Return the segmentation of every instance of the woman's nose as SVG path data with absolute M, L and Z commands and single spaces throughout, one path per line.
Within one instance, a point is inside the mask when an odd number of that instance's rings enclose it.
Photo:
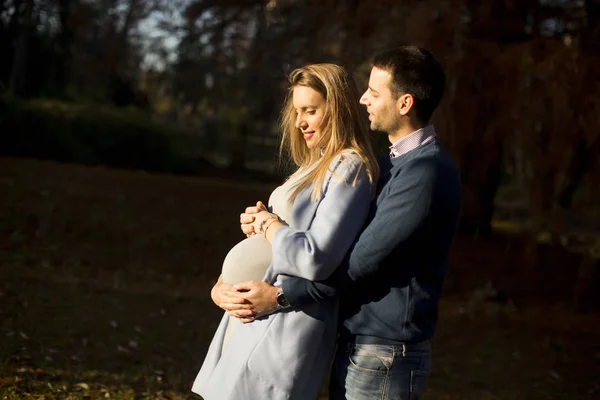
M 298 114 L 296 118 L 295 126 L 297 129 L 301 129 L 307 126 L 306 121 L 305 121 L 302 119 L 300 114 Z

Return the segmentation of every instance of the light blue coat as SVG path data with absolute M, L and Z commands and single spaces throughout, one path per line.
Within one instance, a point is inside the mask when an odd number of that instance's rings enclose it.
M 228 322 L 229 316 L 224 314 L 192 389 L 206 400 L 316 400 L 328 369 L 334 351 L 337 329 L 338 301 L 334 298 L 301 309 L 287 309 L 246 324 L 234 324 L 225 352 L 221 353 L 223 339 Z M 330 172 L 323 183 L 323 194 L 319 200 L 312 201 L 308 190 L 301 192 L 294 201 L 290 226 L 278 229 L 272 242 L 273 258 L 264 280 L 277 286 L 291 275 L 313 280 L 325 279 L 337 268 L 365 222 L 371 197 L 371 186 L 364 167 L 355 153 L 345 152 L 330 164 Z M 356 173 L 360 170 L 356 182 L 352 186 Z

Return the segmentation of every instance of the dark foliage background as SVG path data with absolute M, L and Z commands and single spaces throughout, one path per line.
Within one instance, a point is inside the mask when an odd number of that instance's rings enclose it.
M 116 396 L 114 384 L 138 383 L 119 392 L 123 396 L 172 396 L 187 385 L 193 370 L 202 357 L 209 335 L 197 326 L 186 331 L 177 321 L 191 320 L 196 306 L 206 310 L 204 328 L 218 318 L 206 295 L 228 247 L 239 240 L 236 217 L 244 206 L 266 196 L 286 172 L 277 164 L 277 119 L 288 72 L 310 62 L 336 62 L 352 70 L 362 90 L 368 79 L 370 55 L 381 49 L 408 42 L 429 48 L 443 63 L 449 77 L 445 98 L 433 119 L 440 138 L 462 169 L 465 200 L 460 232 L 447 283 L 441 335 L 451 343 L 443 350 L 465 352 L 483 346 L 483 338 L 458 332 L 464 319 L 491 338 L 503 331 L 524 340 L 503 344 L 468 392 L 456 387 L 451 370 L 435 374 L 429 398 L 592 398 L 600 389 L 587 375 L 598 363 L 597 332 L 600 301 L 600 121 L 600 1 L 594 0 L 101 0 L 0 0 L 0 160 L 0 272 L 4 282 L 0 290 L 3 343 L 0 347 L 0 394 L 7 396 Z M 153 288 L 147 308 L 171 301 L 180 314 L 169 323 L 170 347 L 182 358 L 197 334 L 196 353 L 179 382 L 168 385 L 160 363 L 176 368 L 178 361 L 152 347 L 169 334 L 151 323 L 147 329 L 159 332 L 135 358 L 131 353 L 142 346 L 139 332 L 127 333 L 137 345 L 110 344 L 123 359 L 113 364 L 98 356 L 103 350 L 86 348 L 81 363 L 47 352 L 86 347 L 80 342 L 90 334 L 78 322 L 87 311 L 58 312 L 62 326 L 50 324 L 43 307 L 58 309 L 86 301 L 105 301 L 107 314 L 96 314 L 92 321 L 131 316 L 102 291 L 110 287 L 117 299 L 140 315 L 149 311 L 137 295 L 146 284 Z M 539 342 L 553 355 L 552 362 L 537 353 L 517 357 L 520 366 L 540 374 L 527 378 L 540 390 L 506 384 L 512 364 L 501 357 L 507 351 L 517 354 Z M 91 387 L 90 366 L 108 371 L 127 370 L 121 378 L 97 378 L 104 385 Z M 448 358 L 443 361 L 465 371 L 459 381 L 475 376 L 477 371 Z M 90 329 L 99 337 L 108 337 L 115 327 L 103 323 Z M 69 327 L 78 343 L 59 340 L 61 326 Z M 65 390 L 47 391 L 45 380 L 66 382 Z M 566 348 L 587 354 L 586 361 L 568 359 Z M 538 309 L 535 328 L 520 323 Z M 373 136 L 379 151 L 386 151 L 386 137 Z M 580 392 L 567 392 L 570 379 L 579 379 Z M 560 324 L 566 320 L 585 325 L 590 331 Z M 520 365 L 539 356 L 546 364 Z M 464 343 L 451 342 L 452 335 L 463 335 Z M 562 321 L 548 328 L 543 318 Z M 506 380 L 493 366 L 503 365 Z M 51 377 L 42 375 L 52 365 Z

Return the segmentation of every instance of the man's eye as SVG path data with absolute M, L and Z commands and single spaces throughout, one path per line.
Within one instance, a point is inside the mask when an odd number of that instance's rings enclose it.
M 307 110 L 307 112 L 306 110 L 307 114 L 311 115 L 315 115 L 316 111 L 317 110 Z

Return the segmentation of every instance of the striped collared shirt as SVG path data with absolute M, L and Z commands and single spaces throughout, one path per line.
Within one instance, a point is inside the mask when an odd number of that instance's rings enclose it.
M 407 153 L 410 151 L 415 149 L 420 146 L 433 140 L 436 136 L 434 127 L 430 124 L 425 127 L 418 130 L 399 140 L 390 146 L 390 157 L 395 158 Z

